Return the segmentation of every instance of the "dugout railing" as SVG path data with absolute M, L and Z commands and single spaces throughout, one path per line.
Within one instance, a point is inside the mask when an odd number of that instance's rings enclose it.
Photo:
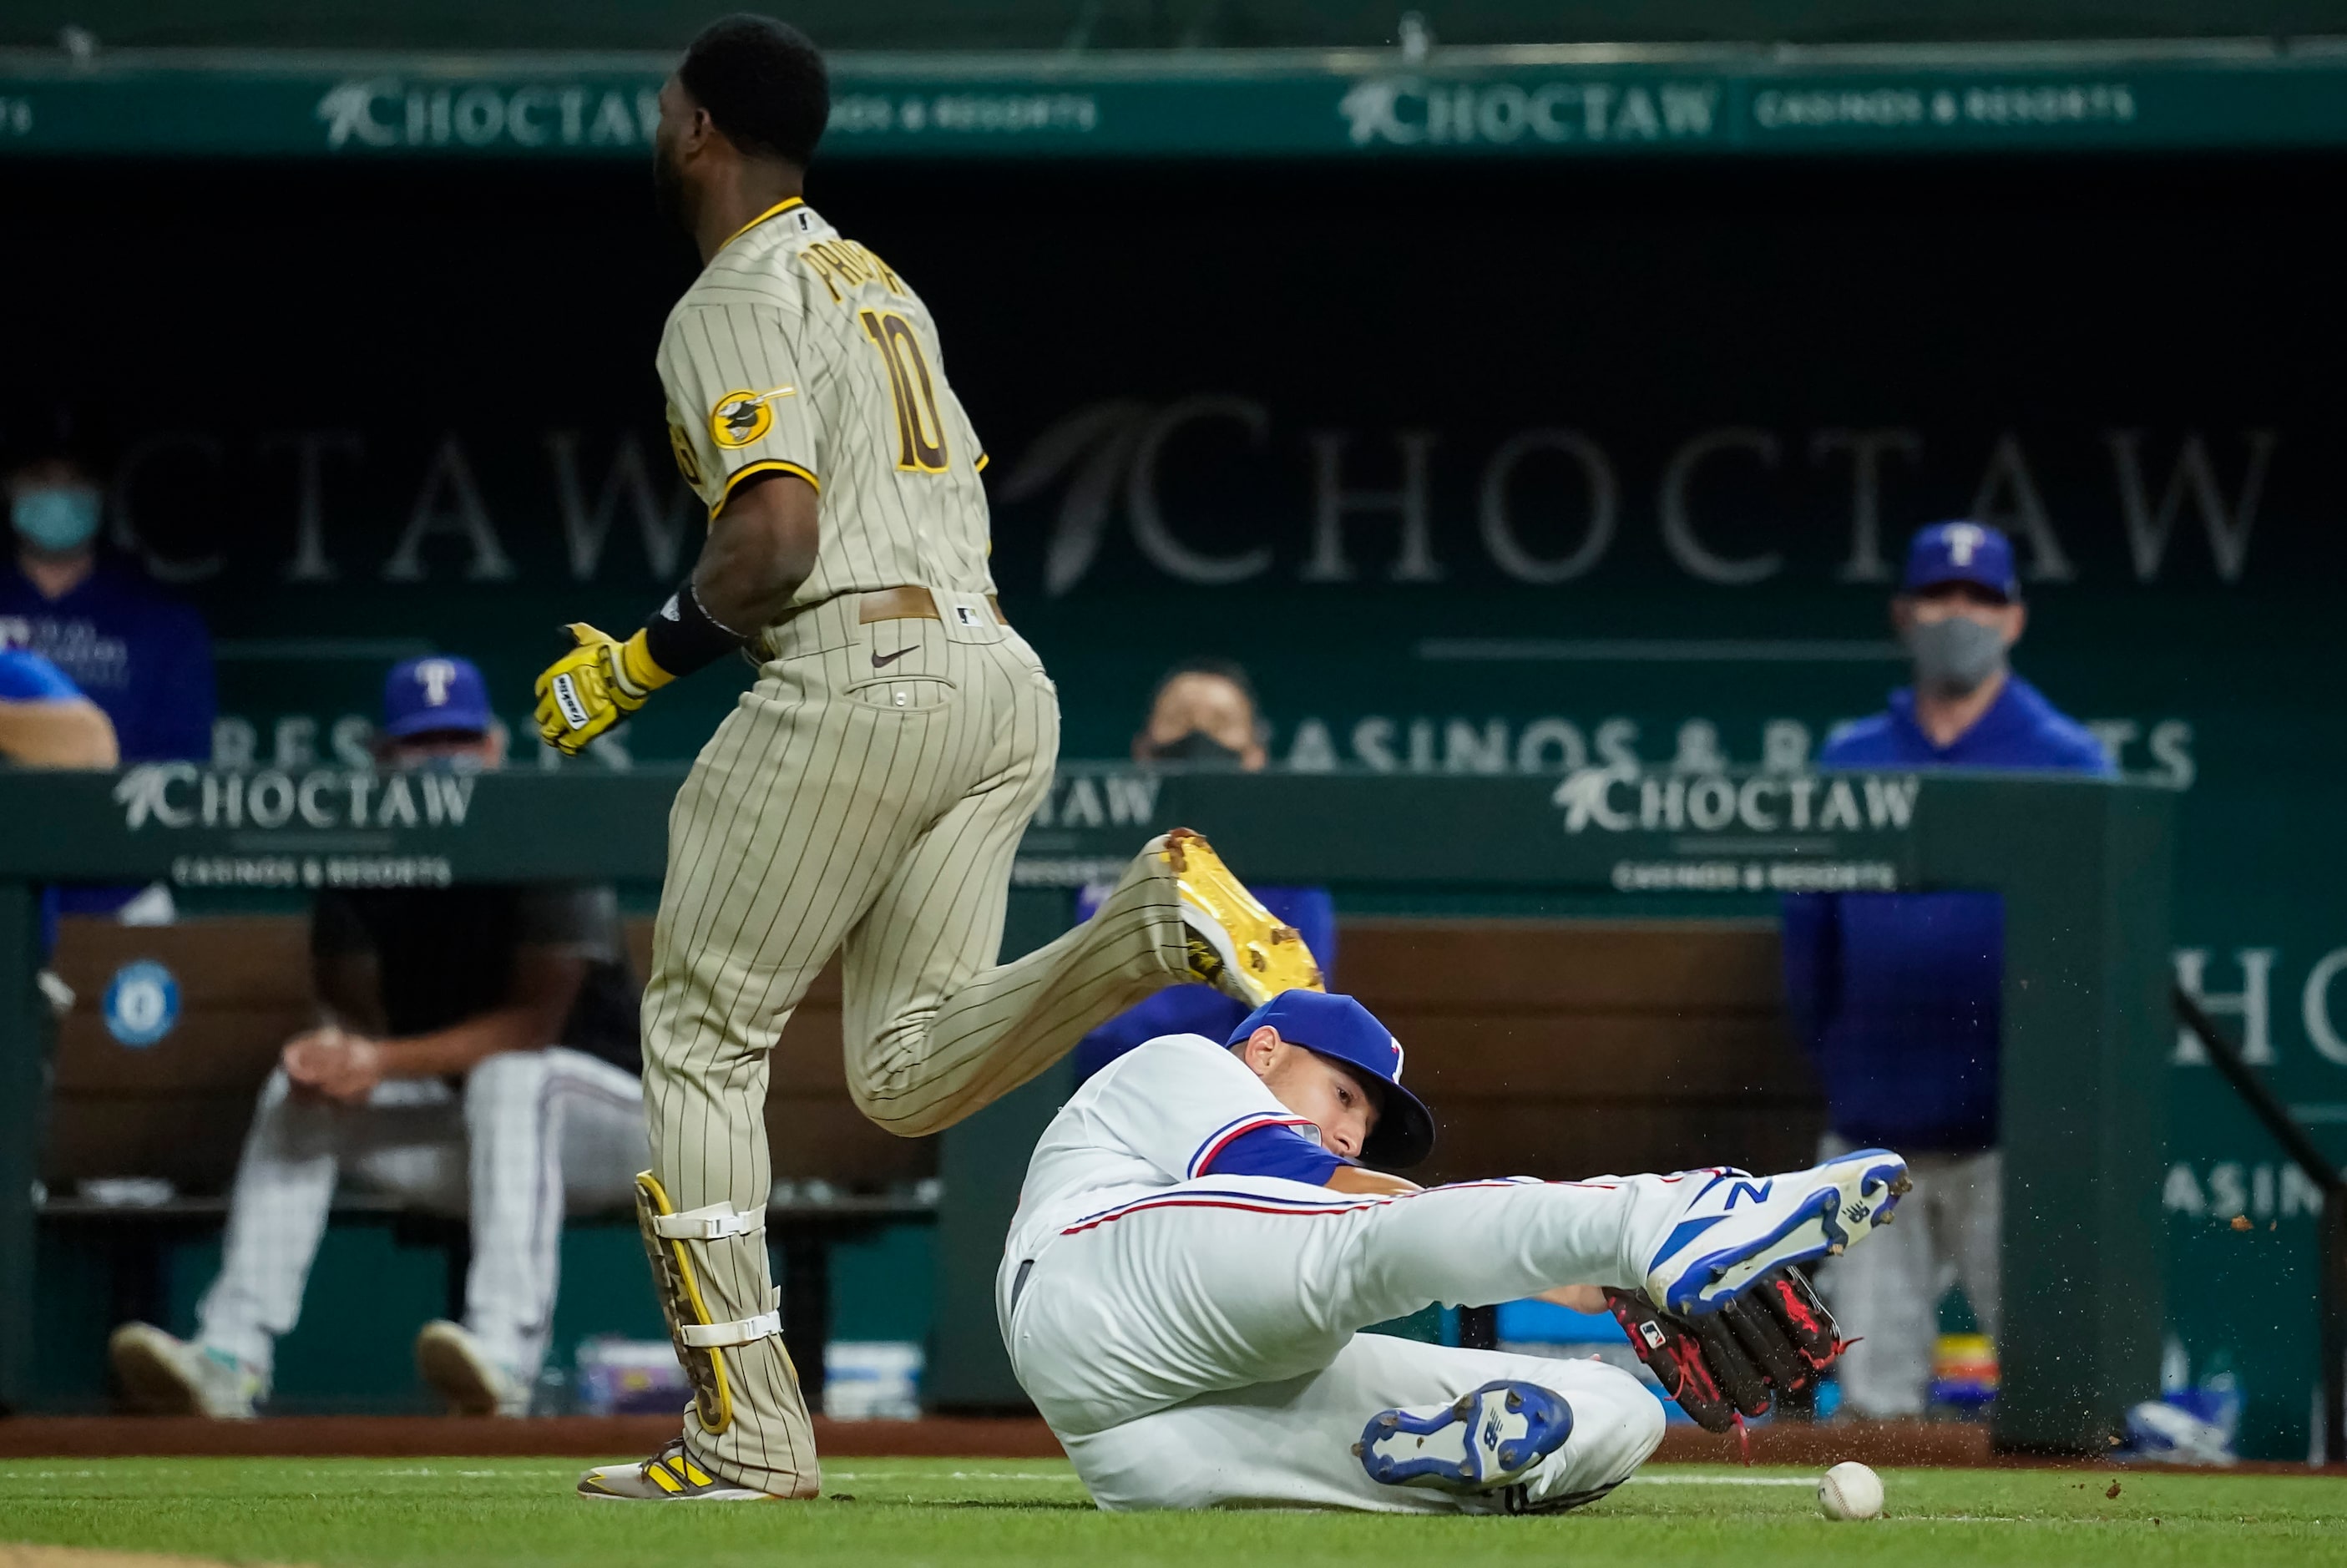
M 1450 905 L 1614 893 L 1703 904 L 1705 896 L 1941 887 L 1991 888 L 2005 900 L 2003 1103 L 2007 1324 L 1993 1438 L 2006 1450 L 2102 1453 L 2129 1405 L 2157 1389 L 2163 1314 L 2164 1065 L 2173 1040 L 2168 951 L 2174 794 L 2151 785 L 2014 775 L 1641 774 L 1591 769 L 1567 778 L 1150 773 L 1070 765 L 1020 847 L 1005 949 L 1026 951 L 1068 924 L 1073 887 L 1118 869 L 1145 835 L 1181 824 L 1204 830 L 1253 880 L 1329 885 L 1339 897 L 1435 895 Z M 0 1401 L 21 1399 L 37 1308 L 34 1196 L 45 1102 L 37 884 L 169 880 L 194 905 L 207 890 L 529 881 L 582 875 L 650 886 L 661 876 L 673 769 L 433 777 L 401 790 L 409 809 L 385 813 L 386 784 L 364 772 L 242 773 L 149 764 L 117 774 L 0 773 Z M 1016 1400 L 992 1321 L 991 1276 L 1032 1136 L 1061 1084 L 1051 1075 L 946 1134 L 929 1398 L 966 1408 Z

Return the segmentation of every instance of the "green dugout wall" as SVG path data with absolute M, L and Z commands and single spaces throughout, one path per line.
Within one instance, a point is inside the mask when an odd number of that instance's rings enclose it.
M 1204 147 L 1230 118 L 1163 117 L 1110 158 L 996 127 L 948 147 L 893 130 L 817 165 L 814 201 L 915 282 L 939 317 L 948 373 L 986 439 L 1004 602 L 1061 682 L 1070 758 L 1122 755 L 1151 682 L 1172 660 L 1203 651 L 1242 657 L 1263 692 L 1276 764 L 1414 780 L 1548 780 L 1592 764 L 1685 772 L 1801 765 L 1838 721 L 1875 710 L 1903 674 L 1882 613 L 1898 548 L 1915 525 L 1969 511 L 2017 532 L 2033 618 L 2018 668 L 2104 738 L 2127 773 L 2177 790 L 2175 978 L 2204 997 L 2324 1148 L 2347 1159 L 2347 866 L 2333 786 L 2347 760 L 2332 624 L 2347 568 L 2338 357 L 2347 311 L 2328 263 L 2340 174 L 2332 48 L 2259 45 L 1864 56 L 1712 48 L 1681 58 L 1436 55 L 1426 81 L 1478 95 L 1462 126 L 1550 88 L 1602 88 L 1625 138 L 1356 144 L 1338 104 L 1393 56 L 1251 65 L 1296 139 Z M 164 82 L 228 141 L 210 156 L 136 119 L 135 56 L 77 79 L 49 52 L 0 60 L 0 111 L 13 118 L 36 77 L 94 107 L 70 148 L 0 137 L 12 348 L 0 418 L 57 396 L 99 407 L 120 459 L 113 536 L 205 610 L 219 642 L 223 763 L 305 769 L 354 762 L 389 660 L 432 649 L 478 657 L 518 727 L 555 624 L 640 620 L 690 559 L 697 522 L 666 467 L 650 353 L 692 258 L 652 221 L 641 143 L 517 145 L 512 91 L 594 80 L 629 105 L 657 61 L 553 62 L 504 84 L 491 143 L 433 148 L 437 77 L 412 56 L 361 60 L 411 74 L 367 111 L 402 128 L 419 84 L 423 145 L 332 149 L 318 105 L 345 75 L 313 61 L 256 123 L 204 118 L 203 77 Z M 2161 1067 L 2175 1126 L 2157 1188 L 2174 1268 L 2167 1328 L 2195 1375 L 2230 1365 L 2245 1391 L 2248 1451 L 2302 1456 L 2312 1382 L 2315 1194 L 2174 1035 Z M 733 694 L 713 671 L 671 692 L 579 774 L 688 759 Z M 1629 86 L 1716 85 L 1750 118 L 1706 138 L 1642 139 Z M 842 80 L 1028 91 L 1034 61 L 844 66 Z M 1865 86 L 1838 125 L 1759 127 L 1758 90 L 1819 77 Z M 1143 92 L 1153 63 L 1089 57 L 1051 66 L 1057 83 Z M 2264 120 L 2182 115 L 2230 80 Z M 2113 104 L 2125 84 L 2129 120 L 2027 118 Z M 1955 80 L 1958 136 L 1932 118 L 1941 79 Z M 1766 898 L 1717 893 L 1706 909 L 1760 913 Z M 1563 914 L 1602 910 L 1559 891 L 1527 901 Z M 2023 77 L 2056 97 L 1996 96 Z
M 1434 890 L 1490 898 L 1552 893 L 1743 893 L 1956 886 L 2000 888 L 2006 900 L 2004 1107 L 2009 1322 L 1996 1436 L 2010 1448 L 2100 1453 L 2127 1406 L 2157 1385 L 2165 1242 L 2157 1201 L 2166 1132 L 2157 1068 L 2170 1045 L 2167 991 L 2173 791 L 2144 785 L 1982 776 L 1754 774 L 1692 780 L 1589 770 L 1555 787 L 1541 780 L 1155 776 L 1071 770 L 1020 853 L 1013 942 L 1064 925 L 1068 889 L 1123 862 L 1144 835 L 1184 822 L 1210 832 L 1228 856 L 1265 880 L 1328 883 L 1346 895 Z M 11 1122 L 0 1134 L 0 1399 L 22 1386 L 35 1302 L 30 1189 L 42 1102 L 32 878 L 163 879 L 187 888 L 426 885 L 577 875 L 587 845 L 601 875 L 640 882 L 660 876 L 673 772 L 424 780 L 427 809 L 386 825 L 381 780 L 335 769 L 237 774 L 164 764 L 108 775 L 0 776 L 0 819 L 44 826 L 0 844 L 0 1074 Z M 1057 1084 L 1051 1075 L 948 1137 L 935 1398 L 966 1403 L 1016 1397 L 992 1336 L 991 1282 L 1020 1172 Z

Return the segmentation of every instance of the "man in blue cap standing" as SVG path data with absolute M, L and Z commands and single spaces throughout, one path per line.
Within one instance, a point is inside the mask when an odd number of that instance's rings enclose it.
M 2001 1164 L 1996 1152 L 2004 907 L 1993 892 L 1801 895 L 1784 901 L 1783 935 L 1788 1006 L 1796 1032 L 1815 1061 L 1829 1107 L 1828 1153 L 1881 1143 L 1909 1154 L 1916 1185 L 1895 1233 L 1829 1269 L 1822 1281 L 1840 1324 L 1858 1340 L 1840 1364 L 1846 1405 L 1870 1418 L 1921 1415 L 1931 1378 L 1942 1278 L 1953 1272 L 1984 1332 L 1994 1337 L 1999 1319 Z M 1837 730 L 1818 758 L 1822 768 L 1997 768 L 2111 776 L 2116 770 L 2097 741 L 2009 667 L 2009 654 L 2026 625 L 2011 542 L 1999 529 L 1956 520 L 1926 527 L 1912 540 L 1891 620 L 1913 659 L 1914 684 L 1891 693 L 1888 710 Z
M 459 1412 L 523 1415 L 548 1341 L 564 1213 L 628 1204 L 648 1153 L 640 1078 L 638 990 L 628 970 L 615 895 L 610 886 L 550 884 L 321 891 L 312 906 L 311 948 L 318 1024 L 288 1041 L 261 1096 L 231 1190 L 220 1273 L 198 1305 L 192 1342 L 144 1324 L 123 1324 L 110 1343 L 115 1372 L 135 1403 L 163 1412 L 246 1419 L 269 1392 L 275 1340 L 292 1328 L 338 1182 L 343 1178 L 431 1211 L 469 1217 L 473 1240 L 464 1321 L 425 1324 L 415 1345 L 421 1375 Z M 464 789 L 463 775 L 499 764 L 505 742 L 479 670 L 465 658 L 435 655 L 397 664 L 386 679 L 374 814 L 387 821 L 429 785 Z

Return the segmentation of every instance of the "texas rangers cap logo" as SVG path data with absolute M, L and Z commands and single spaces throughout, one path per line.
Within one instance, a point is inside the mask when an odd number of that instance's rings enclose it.
M 426 705 L 434 707 L 446 706 L 449 700 L 450 691 L 456 679 L 456 667 L 449 661 L 443 659 L 425 659 L 413 665 L 414 677 L 423 688 Z
M 712 439 L 722 448 L 739 448 L 751 445 L 765 435 L 773 425 L 773 401 L 796 394 L 796 387 L 786 384 L 762 391 L 739 390 L 728 393 L 717 402 L 709 418 Z

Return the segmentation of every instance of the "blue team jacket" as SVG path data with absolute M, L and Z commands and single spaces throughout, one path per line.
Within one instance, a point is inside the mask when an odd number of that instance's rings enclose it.
M 28 649 L 51 661 L 112 721 L 124 764 L 171 760 L 209 761 L 216 704 L 212 655 L 204 623 L 195 610 L 128 568 L 103 560 L 90 577 L 57 600 L 47 600 L 12 562 L 0 567 L 0 645 Z
M 1836 1133 L 1855 1142 L 1908 1151 L 1973 1151 L 1997 1142 L 2003 927 L 2002 898 L 1987 892 L 1801 895 L 1784 899 L 1782 926 L 1787 1000 L 1791 1025 L 1816 1064 Z M 1987 768 L 2063 771 L 2110 777 L 2116 771 L 2098 742 L 2017 675 L 2009 675 L 2004 691 L 1979 721 L 1945 748 L 1934 745 L 1915 723 L 1911 690 L 1893 692 L 1887 712 L 1849 724 L 1829 738 L 1818 761 L 1826 768 Z
M 46 658 L 112 721 L 123 764 L 158 761 L 209 761 L 217 702 L 210 638 L 200 614 L 129 568 L 102 559 L 90 577 L 56 600 L 46 600 L 13 562 L 0 565 L 0 645 L 29 650 Z M 69 914 L 109 914 L 138 891 L 135 887 L 74 886 L 58 890 L 59 906 Z
M 81 696 L 70 680 L 48 660 L 26 650 L 0 647 L 0 702 L 54 702 L 70 700 Z M 39 951 L 44 961 L 54 949 L 59 908 L 58 890 L 53 886 L 41 889 L 37 916 Z

